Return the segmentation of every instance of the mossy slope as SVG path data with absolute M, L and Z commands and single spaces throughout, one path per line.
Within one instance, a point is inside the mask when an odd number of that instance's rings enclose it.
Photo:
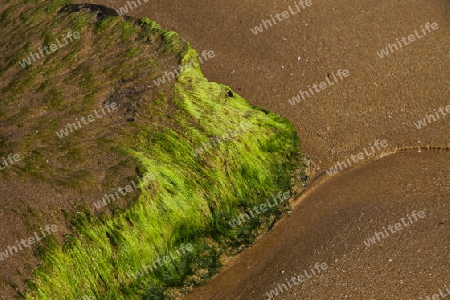
M 54 131 L 64 125 L 64 120 L 74 115 L 83 116 L 106 99 L 116 99 L 120 106 L 122 97 L 139 102 L 139 113 L 133 124 L 119 117 L 111 121 L 103 121 L 64 139 L 64 156 L 73 149 L 79 149 L 73 161 L 58 160 L 59 169 L 46 166 L 49 176 L 40 174 L 39 179 L 69 188 L 72 179 L 80 190 L 90 185 L 74 175 L 73 165 L 86 168 L 87 178 L 96 178 L 95 168 L 89 168 L 81 161 L 89 161 L 89 156 L 102 151 L 116 158 L 107 164 L 112 170 L 120 164 L 139 170 L 139 175 L 154 174 L 155 180 L 143 182 L 139 187 L 139 195 L 125 208 L 116 208 L 112 214 L 96 215 L 88 200 L 73 216 L 70 234 L 62 241 L 47 242 L 39 251 L 42 262 L 28 281 L 29 290 L 25 293 L 27 299 L 75 299 L 85 296 L 94 296 L 99 299 L 163 299 L 177 296 L 172 287 L 182 287 L 201 283 L 212 275 L 220 265 L 219 258 L 221 254 L 253 241 L 263 218 L 279 213 L 280 208 L 273 208 L 239 228 L 230 228 L 229 222 L 247 208 L 263 202 L 274 194 L 291 190 L 295 170 L 299 168 L 300 144 L 294 128 L 290 122 L 267 111 L 253 107 L 226 86 L 206 81 L 199 67 L 192 67 L 192 62 L 198 64 L 196 51 L 176 33 L 164 31 L 152 21 L 109 16 L 98 21 L 98 12 L 57 13 L 58 9 L 44 3 L 26 12 L 33 21 L 26 19 L 22 26 L 45 26 L 44 18 L 51 18 L 51 23 L 58 24 L 72 20 L 83 36 L 98 36 L 94 43 L 78 41 L 63 57 L 68 61 L 59 63 L 56 53 L 42 62 L 16 73 L 11 70 L 21 55 L 15 55 L 6 60 L 9 64 L 2 74 L 16 74 L 16 79 L 3 86 L 6 103 L 27 106 L 26 95 L 40 88 L 42 92 L 53 93 L 57 86 L 38 75 L 43 73 L 70 72 L 65 77 L 73 92 L 68 94 L 82 100 L 82 105 L 72 100 L 59 99 L 57 93 L 26 112 L 14 116 L 25 129 L 30 125 L 28 112 L 44 108 L 49 111 L 38 128 L 42 133 L 38 138 L 25 131 L 23 138 L 10 143 L 10 148 L 34 155 L 33 165 L 19 167 L 10 171 L 25 176 L 37 175 L 36 166 L 50 153 L 58 153 L 60 141 Z M 162 61 L 170 61 L 171 57 L 176 57 L 183 66 L 177 79 L 163 88 L 139 91 L 139 95 L 119 92 L 107 85 L 127 81 L 127 87 L 141 84 L 142 69 L 152 69 L 146 80 L 151 80 L 163 74 Z M 155 270 L 137 278 L 132 275 L 157 259 L 179 248 L 181 244 L 193 244 L 194 251 L 174 259 Z M 217 136 L 222 136 L 230 130 L 236 130 L 243 121 L 248 125 L 248 129 L 199 155 L 194 155 L 195 149 Z M 108 61 L 98 70 L 86 63 L 86 57 L 95 53 L 104 53 L 104 47 L 116 47 L 117 60 L 104 54 L 102 60 Z M 149 41 L 159 45 L 157 57 L 150 57 L 145 47 Z M 3 12 L 1 20 L 13 22 L 9 13 Z M 106 74 L 107 80 L 96 80 L 99 71 Z M 74 80 L 76 74 L 91 82 L 87 85 L 81 80 Z M 118 37 L 122 40 L 115 45 L 109 37 Z M 39 154 L 33 152 L 35 145 L 39 145 Z M 4 122 L 11 121 L 12 116 L 2 118 Z M 97 139 L 85 140 L 97 133 Z M 131 46 L 126 47 L 127 41 L 131 41 Z

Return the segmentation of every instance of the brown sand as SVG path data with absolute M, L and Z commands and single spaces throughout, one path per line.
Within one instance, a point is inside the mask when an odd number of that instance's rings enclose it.
M 260 24 L 261 20 L 287 9 L 295 1 L 208 1 L 186 0 L 181 3 L 156 0 L 143 3 L 128 15 L 151 18 L 167 29 L 177 31 L 199 51 L 212 49 L 217 56 L 201 66 L 209 80 L 226 84 L 254 104 L 262 106 L 290 119 L 297 128 L 304 150 L 314 161 L 318 179 L 311 182 L 309 190 L 298 200 L 294 212 L 279 223 L 272 232 L 252 247 L 231 260 L 211 282 L 185 298 L 190 299 L 264 299 L 268 291 L 317 262 L 325 262 L 330 267 L 319 276 L 314 277 L 277 297 L 281 299 L 416 299 L 435 294 L 446 286 L 450 287 L 450 266 L 449 233 L 450 191 L 449 116 L 443 117 L 419 130 L 412 124 L 440 107 L 450 105 L 450 51 L 449 26 L 450 0 L 398 0 L 381 1 L 345 0 L 337 1 L 313 0 L 313 5 L 257 35 L 249 30 Z M 326 176 L 323 171 L 352 154 L 356 155 L 376 139 L 388 140 L 388 147 L 334 177 Z M 292 107 L 287 101 L 309 85 L 323 81 L 327 75 L 339 69 L 349 69 L 350 77 Z M 394 224 L 414 210 L 425 210 L 426 217 L 372 246 L 366 247 L 362 241 L 386 226 Z M 440 28 L 382 59 L 376 53 L 403 36 L 408 36 L 428 22 L 436 22 Z M 389 156 L 381 157 L 399 149 L 435 146 L 443 150 L 402 151 Z M 98 1 L 93 2 L 116 8 L 125 5 L 127 1 Z
M 314 182 L 318 187 L 300 199 L 300 203 L 291 215 L 280 221 L 272 232 L 248 250 L 241 253 L 217 276 L 206 286 L 197 290 L 185 299 L 267 299 L 266 293 L 295 276 L 303 274 L 305 269 L 311 275 L 310 269 L 316 263 L 327 263 L 328 269 L 319 276 L 314 276 L 302 284 L 295 286 L 277 298 L 284 299 L 412 299 L 436 293 L 447 284 L 450 288 L 449 265 L 450 258 L 449 235 L 449 153 L 422 152 L 419 156 L 416 152 L 405 152 L 371 163 L 370 167 L 356 168 L 336 178 Z M 412 222 L 408 227 L 392 234 L 368 247 L 362 242 L 368 237 L 406 218 L 414 211 L 424 210 L 425 217 Z M 417 168 L 413 165 L 426 164 L 425 168 Z M 395 186 L 391 183 L 395 177 Z

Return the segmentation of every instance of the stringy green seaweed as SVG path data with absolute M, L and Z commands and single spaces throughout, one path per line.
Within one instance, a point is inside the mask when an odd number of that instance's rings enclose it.
M 219 266 L 219 253 L 230 246 L 237 248 L 240 244 L 243 236 L 250 236 L 252 231 L 259 226 L 259 222 L 250 222 L 241 228 L 231 228 L 228 223 L 247 208 L 263 202 L 274 193 L 291 190 L 292 175 L 300 156 L 300 144 L 293 125 L 287 120 L 267 111 L 250 106 L 244 99 L 234 93 L 230 96 L 230 87 L 206 81 L 198 65 L 197 52 L 188 45 L 181 57 L 182 71 L 172 86 L 173 95 L 162 100 L 174 102 L 178 109 L 175 115 L 176 126 L 163 128 L 155 135 L 142 128 L 138 134 L 125 137 L 118 146 L 128 155 L 135 158 L 143 174 L 155 174 L 156 181 L 141 183 L 139 196 L 126 211 L 109 216 L 96 217 L 81 211 L 74 222 L 78 237 L 66 241 L 64 245 L 52 244 L 41 256 L 42 262 L 28 282 L 30 288 L 26 299 L 78 299 L 84 296 L 94 296 L 98 299 L 164 299 L 169 297 L 167 287 L 180 287 L 200 283 L 214 274 Z M 194 251 L 136 279 L 133 275 L 144 266 L 153 263 L 157 257 L 161 257 L 175 251 L 181 243 L 194 245 Z M 238 127 L 242 121 L 251 123 L 250 129 L 200 155 L 194 156 L 192 152 L 204 142 L 209 142 L 211 137 L 220 136 Z M 181 39 L 176 33 L 163 33 L 165 40 L 171 40 L 175 49 Z M 201 269 L 208 270 L 201 278 L 195 276 Z M 156 26 L 147 19 L 142 22 L 143 26 Z M 266 215 L 274 214 L 279 209 L 271 209 Z M 192 67 L 192 61 L 197 62 L 197 67 Z M 152 134 L 153 139 L 145 138 Z

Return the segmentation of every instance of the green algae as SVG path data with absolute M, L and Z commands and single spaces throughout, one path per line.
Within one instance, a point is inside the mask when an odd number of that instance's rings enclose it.
M 206 260 L 198 254 L 207 245 L 204 236 L 218 235 L 220 241 L 238 235 L 231 231 L 227 223 L 239 213 L 239 208 L 256 204 L 273 192 L 289 190 L 292 169 L 291 158 L 298 155 L 299 144 L 291 124 L 272 114 L 268 114 L 250 107 L 246 101 L 237 95 L 232 98 L 224 98 L 228 87 L 207 81 L 197 69 L 187 69 L 182 72 L 174 86 L 174 100 L 179 108 L 176 117 L 178 121 L 197 125 L 175 130 L 170 128 L 162 129 L 149 143 L 144 130 L 135 139 L 128 141 L 135 146 L 122 145 L 129 155 L 135 158 L 141 171 L 156 173 L 156 182 L 148 189 L 150 182 L 142 183 L 140 196 L 126 212 L 101 222 L 94 219 L 90 222 L 81 216 L 76 227 L 81 239 L 71 242 L 72 246 L 63 250 L 48 253 L 44 259 L 48 272 L 36 272 L 36 291 L 31 292 L 28 297 L 35 296 L 39 299 L 49 299 L 69 297 L 77 298 L 87 294 L 104 299 L 128 299 L 150 297 L 157 299 L 163 295 L 164 288 L 173 284 L 183 285 L 183 278 L 196 273 L 191 261 Z M 209 136 L 225 133 L 227 128 L 235 128 L 243 119 L 251 123 L 251 130 L 224 146 L 198 157 L 192 157 L 193 148 L 199 143 L 207 141 Z M 195 252 L 160 268 L 158 271 L 134 280 L 131 276 L 145 265 L 153 263 L 157 256 L 174 249 L 181 243 L 191 243 L 195 245 Z M 212 259 L 206 267 L 218 266 L 218 256 L 215 249 L 206 258 Z M 195 51 L 190 50 L 182 60 L 195 58 Z M 183 129 L 192 134 L 185 136 Z
M 176 33 L 164 31 L 154 22 L 146 18 L 137 22 L 131 19 L 108 17 L 96 23 L 92 31 L 103 36 L 115 31 L 126 42 L 138 37 L 143 43 L 161 41 L 165 56 L 178 55 L 182 66 L 180 73 L 169 89 L 157 91 L 153 104 L 141 118 L 146 120 L 120 130 L 120 138 L 115 141 L 104 136 L 95 139 L 99 148 L 121 154 L 126 163 L 138 168 L 140 177 L 145 178 L 138 186 L 139 195 L 125 210 L 111 204 L 114 213 L 94 216 L 91 208 L 81 205 L 74 216 L 67 215 L 73 229 L 73 234 L 66 234 L 62 244 L 51 238 L 37 250 L 41 263 L 28 281 L 27 299 L 76 299 L 86 296 L 94 296 L 98 299 L 164 299 L 174 296 L 169 292 L 173 286 L 182 291 L 188 286 L 202 283 L 213 275 L 220 266 L 220 255 L 236 252 L 229 249 L 253 242 L 262 224 L 262 218 L 279 213 L 281 208 L 274 209 L 239 228 L 230 228 L 229 222 L 242 212 L 281 191 L 291 191 L 295 168 L 299 168 L 300 154 L 300 143 L 293 126 L 289 121 L 263 109 L 251 107 L 248 102 L 226 86 L 208 81 L 201 71 L 195 50 Z M 39 165 L 35 161 L 42 161 L 49 148 L 43 147 L 25 160 L 26 165 L 20 169 L 21 174 L 34 176 L 63 187 L 71 186 L 80 189 L 88 182 L 96 181 L 86 169 L 70 173 L 63 179 L 42 178 L 38 170 L 45 164 Z M 34 83 L 36 89 L 49 96 L 45 107 L 54 111 L 62 110 L 61 94 L 49 79 L 35 84 L 31 74 L 29 82 L 22 78 L 5 87 L 5 91 L 21 93 Z M 92 108 L 93 96 L 85 98 L 90 87 L 100 87 L 102 82 L 95 82 L 95 72 L 85 65 L 72 68 L 74 73 L 86 79 L 77 83 L 80 93 L 87 103 L 74 112 L 82 116 L 87 108 Z M 81 147 L 81 132 L 65 139 L 65 145 L 58 145 L 65 154 L 60 160 L 68 169 L 85 155 Z M 138 278 L 134 275 L 145 266 L 154 263 L 157 258 L 175 251 L 183 244 L 192 244 L 194 250 L 171 261 Z M 193 155 L 196 148 L 216 137 L 238 128 L 243 121 L 249 129 L 199 155 Z M 122 51 L 124 59 L 109 74 L 118 73 L 119 69 L 136 67 L 132 63 L 139 62 L 139 48 L 127 47 Z M 92 15 L 79 13 L 71 17 L 77 29 L 84 30 L 92 19 Z M 56 55 L 52 58 L 56 63 L 30 67 L 24 71 L 57 72 L 60 68 Z M 68 62 L 74 62 L 79 58 L 73 49 L 69 54 L 64 54 Z M 54 2 L 45 12 L 51 15 L 59 10 Z M 44 132 L 50 131 L 46 122 L 35 129 Z M 96 41 L 98 47 L 104 47 L 109 41 Z M 166 107 L 172 108 L 169 116 L 162 113 Z M 150 120 L 157 117 L 165 123 L 154 123 Z M 36 142 L 30 136 L 28 149 Z M 30 13 L 32 17 L 39 23 L 38 14 Z M 124 74 L 128 81 L 136 75 Z M 147 178 L 148 174 L 154 174 L 154 181 Z M 5 12 L 3 18 L 10 22 Z M 53 171 L 46 167 L 49 174 Z

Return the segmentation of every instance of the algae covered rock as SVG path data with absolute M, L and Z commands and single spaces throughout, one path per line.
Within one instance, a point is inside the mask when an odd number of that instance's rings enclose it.
M 0 173 L 0 181 L 11 192 L 0 195 L 0 202 L 12 219 L 5 218 L 2 225 L 7 227 L 13 218 L 19 231 L 6 238 L 7 242 L 26 237 L 36 228 L 52 223 L 58 225 L 59 231 L 32 247 L 23 256 L 4 260 L 5 274 L 0 277 L 2 293 L 18 293 L 30 299 L 74 299 L 94 297 L 98 299 L 153 299 L 172 298 L 211 277 L 220 266 L 220 256 L 252 242 L 264 223 L 283 209 L 277 206 L 266 210 L 241 226 L 233 227 L 229 223 L 240 214 L 280 192 L 292 192 L 293 178 L 301 166 L 300 144 L 293 125 L 285 119 L 263 109 L 252 107 L 229 87 L 208 81 L 201 72 L 196 51 L 176 33 L 164 31 L 153 21 L 119 16 L 111 9 L 96 5 L 73 5 L 60 2 L 20 2 L 11 0 L 1 8 L 1 68 L 0 149 L 1 155 L 16 154 L 23 158 Z M 169 71 L 178 74 L 157 85 Z M 14 202 L 10 194 L 19 181 L 22 187 L 14 190 Z

